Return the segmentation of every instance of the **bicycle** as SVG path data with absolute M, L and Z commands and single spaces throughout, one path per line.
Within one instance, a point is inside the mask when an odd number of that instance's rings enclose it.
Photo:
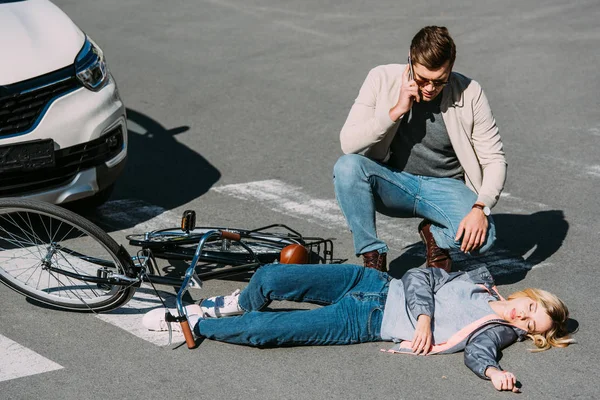
M 334 263 L 332 239 L 305 237 L 285 225 L 276 224 L 252 230 L 195 226 L 195 213 L 190 210 L 184 212 L 180 227 L 128 235 L 129 244 L 142 248 L 132 257 L 124 246 L 120 245 L 103 230 L 89 220 L 61 207 L 38 201 L 22 199 L 2 199 L 0 203 L 0 281 L 12 289 L 30 298 L 62 310 L 99 313 L 117 309 L 128 302 L 143 282 L 149 282 L 164 303 L 154 285 L 163 284 L 180 287 L 176 297 L 177 316 L 170 316 L 168 320 L 181 323 L 188 348 L 196 347 L 189 325 L 182 298 L 189 288 L 201 286 L 204 280 L 233 275 L 255 270 L 264 264 L 282 261 L 284 252 L 301 253 L 304 262 Z M 182 260 L 190 263 L 181 279 L 160 275 L 156 258 Z

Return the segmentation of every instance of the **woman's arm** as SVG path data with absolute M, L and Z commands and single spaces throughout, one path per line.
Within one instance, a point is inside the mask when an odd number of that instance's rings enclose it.
M 406 303 L 411 313 L 415 319 L 418 319 L 419 315 L 424 314 L 433 317 L 434 313 L 434 293 L 449 280 L 449 275 L 441 269 L 437 268 L 414 268 L 407 271 L 402 278 L 405 293 Z
M 413 353 L 418 354 L 427 355 L 431 348 L 433 341 L 431 325 L 431 321 L 434 315 L 434 294 L 444 283 L 448 281 L 449 275 L 443 270 L 436 268 L 415 268 L 406 272 L 402 279 L 404 287 L 406 303 L 411 313 L 417 321 L 415 328 L 415 333 L 412 342 L 412 347 Z
M 514 375 L 502 370 L 497 360 L 499 351 L 513 343 L 519 338 L 513 328 L 505 325 L 496 325 L 486 330 L 469 340 L 464 351 L 464 361 L 466 366 L 482 379 L 491 380 L 496 389 L 501 390 L 512 390 L 514 386 L 512 384 L 509 389 L 504 389 L 502 385 L 502 381 L 511 377 L 515 379 Z

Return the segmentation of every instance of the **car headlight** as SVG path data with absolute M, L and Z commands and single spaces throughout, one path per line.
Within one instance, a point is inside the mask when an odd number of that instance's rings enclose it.
M 75 62 L 76 75 L 79 81 L 87 88 L 93 91 L 98 91 L 104 87 L 108 80 L 108 68 L 102 51 L 99 46 L 94 43 L 91 39 L 86 37 L 86 40 L 81 50 L 77 56 Z

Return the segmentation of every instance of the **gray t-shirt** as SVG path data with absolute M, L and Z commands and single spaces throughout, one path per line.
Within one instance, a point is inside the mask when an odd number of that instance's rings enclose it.
M 464 170 L 460 164 L 450 141 L 440 108 L 442 96 L 441 94 L 430 102 L 414 102 L 411 111 L 405 115 L 399 125 L 398 130 L 390 146 L 391 154 L 388 164 L 392 167 L 412 174 L 433 177 L 463 179 Z

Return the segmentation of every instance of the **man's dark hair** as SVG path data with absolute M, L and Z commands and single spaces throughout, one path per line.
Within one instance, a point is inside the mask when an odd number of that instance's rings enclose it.
M 428 26 L 421 29 L 413 38 L 411 44 L 410 51 L 413 63 L 418 63 L 431 70 L 435 70 L 441 68 L 448 60 L 451 68 L 454 63 L 456 55 L 456 48 L 453 40 L 449 34 L 447 27 Z

